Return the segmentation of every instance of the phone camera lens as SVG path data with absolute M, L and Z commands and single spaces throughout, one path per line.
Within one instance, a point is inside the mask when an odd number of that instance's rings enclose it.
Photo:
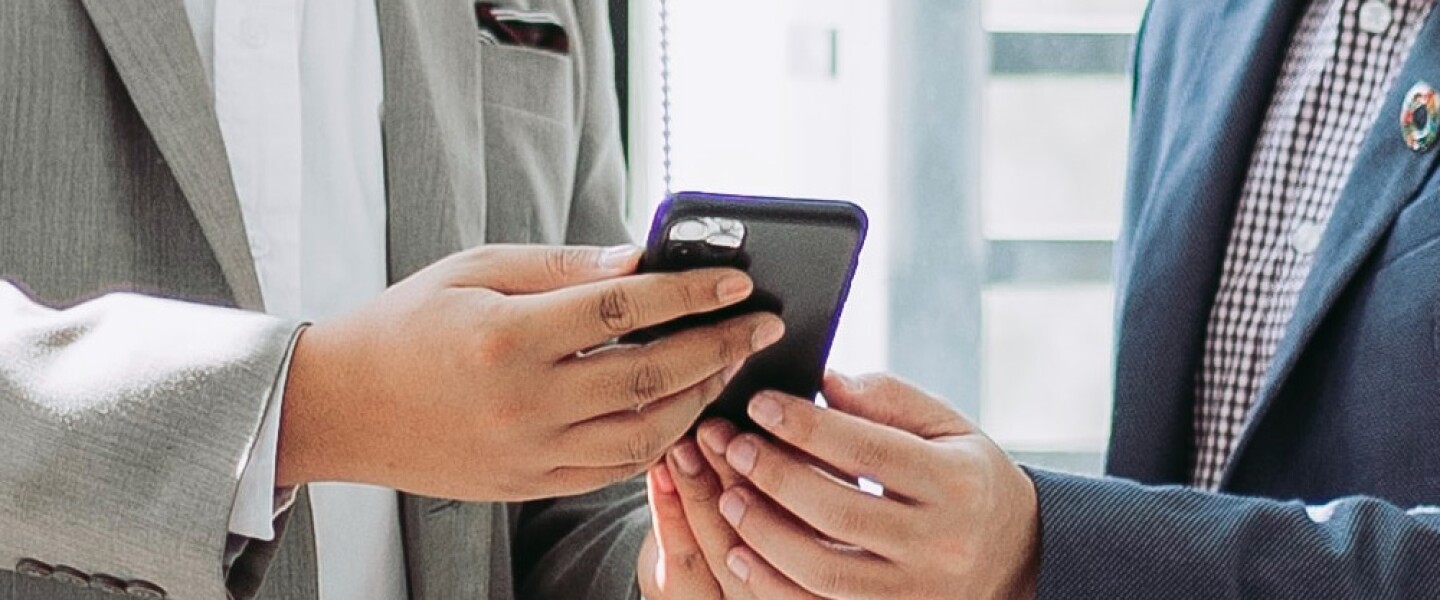
M 670 234 L 670 240 L 678 242 L 696 242 L 705 240 L 711 234 L 711 228 L 709 224 L 704 221 L 697 219 L 688 219 L 675 224 L 671 229 Z

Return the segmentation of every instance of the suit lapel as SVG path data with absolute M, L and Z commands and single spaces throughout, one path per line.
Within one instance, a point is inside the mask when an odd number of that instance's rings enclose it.
M 1433 148 L 1424 154 L 1412 151 L 1402 139 L 1400 117 L 1407 92 L 1417 83 L 1424 82 L 1440 86 L 1440 11 L 1431 14 L 1419 35 L 1415 46 L 1359 152 L 1350 178 L 1342 192 L 1322 243 L 1315 256 L 1315 265 L 1304 286 L 1293 318 L 1288 327 L 1256 406 L 1239 443 L 1236 458 L 1230 461 L 1231 471 L 1248 446 L 1264 416 L 1279 396 L 1310 341 L 1333 306 L 1387 234 L 1403 208 L 1413 200 L 1433 171 L 1440 152 Z
M 385 98 L 383 125 L 387 184 L 389 267 L 391 281 L 397 281 L 456 251 L 483 243 L 486 224 L 484 133 L 482 116 L 478 31 L 472 3 L 459 0 L 378 0 L 383 55 Z M 410 590 L 413 600 L 488 597 L 494 506 L 456 503 L 403 495 L 401 512 Z
M 383 126 L 386 157 L 390 270 L 391 279 L 397 281 L 455 251 L 483 243 L 486 222 L 484 134 L 480 98 L 480 71 L 478 31 L 472 3 L 458 0 L 378 0 L 383 53 L 385 97 Z
M 1107 470 L 1113 474 L 1153 483 L 1183 481 L 1189 466 L 1188 441 L 1193 431 L 1194 377 L 1200 364 L 1210 308 L 1213 303 L 1237 201 L 1247 173 L 1254 140 L 1259 131 L 1294 28 L 1305 3 L 1292 0 L 1230 0 L 1216 17 L 1209 49 L 1170 49 L 1171 53 L 1204 52 L 1204 58 L 1187 72 L 1208 81 L 1194 80 L 1184 89 L 1170 89 L 1167 94 L 1188 93 L 1181 108 L 1152 121 L 1144 135 L 1174 138 L 1159 146 L 1170 149 L 1160 158 L 1141 156 L 1134 159 L 1158 162 L 1159 181 L 1152 187 L 1132 188 L 1131 193 L 1144 194 L 1144 212 L 1139 215 L 1126 255 L 1133 263 L 1121 279 L 1115 417 Z
M 165 158 L 217 258 L 239 307 L 263 311 L 263 300 L 245 233 L 243 218 L 232 180 L 208 85 L 182 3 L 147 0 L 82 0 L 132 99 Z
M 462 503 L 407 495 L 402 497 L 402 527 L 405 537 L 405 551 L 411 600 L 447 600 L 455 598 L 491 598 L 490 589 L 492 583 L 491 562 L 497 532 L 497 509 L 494 504 Z

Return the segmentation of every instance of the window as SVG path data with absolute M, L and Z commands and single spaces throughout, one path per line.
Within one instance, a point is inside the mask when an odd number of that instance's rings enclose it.
M 1119 225 L 1129 90 L 1127 77 L 1131 40 L 1143 9 L 1143 0 L 897 0 L 882 3 L 842 0 L 672 0 L 668 1 L 672 189 L 845 199 L 860 203 L 871 215 L 871 233 L 830 364 L 844 372 L 895 371 L 941 394 L 980 422 L 1001 444 L 1032 463 L 1084 471 L 1098 470 L 1108 426 L 1112 371 L 1110 253 Z M 633 224 L 640 235 L 665 189 L 659 0 L 631 0 L 630 126 Z

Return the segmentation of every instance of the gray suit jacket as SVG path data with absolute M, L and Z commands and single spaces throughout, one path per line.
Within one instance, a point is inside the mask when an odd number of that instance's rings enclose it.
M 316 584 L 310 516 L 304 501 L 289 516 L 283 544 L 251 544 L 226 565 L 227 522 L 237 482 L 297 325 L 260 315 L 263 305 L 208 86 L 179 0 L 5 0 L 0 5 L 0 273 L 0 287 L 0 569 L 0 599 L 37 598 L 86 599 L 120 587 L 142 596 L 150 585 L 176 598 L 314 598 Z M 609 244 L 627 239 L 622 223 L 623 174 L 607 14 L 602 0 L 508 0 L 511 6 L 556 12 L 572 36 L 572 56 L 479 44 L 471 0 L 378 0 L 384 52 L 386 150 L 391 278 L 395 281 L 454 251 L 491 242 Z M 633 484 L 578 498 L 513 506 L 453 503 L 405 496 L 402 515 L 411 594 L 417 600 L 634 597 L 634 559 L 647 528 L 642 491 Z

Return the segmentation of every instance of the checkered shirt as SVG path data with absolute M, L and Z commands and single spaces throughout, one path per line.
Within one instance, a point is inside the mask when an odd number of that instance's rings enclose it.
M 1198 488 L 1215 490 L 1245 428 L 1313 264 L 1314 254 L 1367 131 L 1381 117 L 1379 112 L 1435 0 L 1388 0 L 1389 25 L 1377 34 L 1374 20 L 1362 27 L 1362 6 L 1375 0 L 1312 0 L 1295 34 L 1254 151 L 1225 256 L 1219 289 L 1210 315 L 1202 365 L 1197 378 L 1191 483 Z

